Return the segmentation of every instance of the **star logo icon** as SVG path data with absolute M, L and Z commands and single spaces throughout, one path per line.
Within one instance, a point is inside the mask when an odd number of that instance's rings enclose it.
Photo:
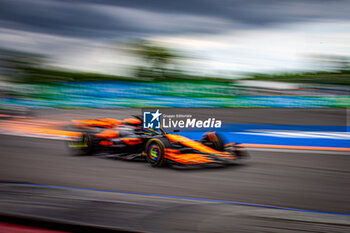
M 159 113 L 159 109 L 158 108 L 156 112 L 151 114 L 153 116 L 151 122 L 153 122 L 155 120 L 159 121 L 159 117 L 160 117 L 162 113 Z

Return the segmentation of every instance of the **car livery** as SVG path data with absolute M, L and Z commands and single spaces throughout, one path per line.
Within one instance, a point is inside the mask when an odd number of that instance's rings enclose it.
M 177 134 L 169 134 L 163 128 L 157 129 L 147 129 L 142 127 L 142 119 L 138 117 L 121 120 L 109 118 L 78 120 L 74 120 L 72 126 L 74 130 L 80 132 L 80 137 L 68 141 L 68 147 L 76 153 L 83 155 L 90 155 L 96 153 L 107 153 L 113 155 L 117 158 L 125 160 L 145 160 L 154 167 L 160 167 L 166 165 L 181 165 L 185 166 L 198 165 L 221 165 L 234 164 L 236 160 L 247 156 L 246 150 L 237 143 L 232 143 L 224 144 L 220 135 L 215 132 L 206 132 L 200 140 L 193 140 Z

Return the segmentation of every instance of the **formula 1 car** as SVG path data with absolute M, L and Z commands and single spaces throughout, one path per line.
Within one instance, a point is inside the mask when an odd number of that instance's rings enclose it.
M 68 141 L 68 147 L 73 151 L 82 155 L 90 155 L 95 153 L 104 152 L 114 155 L 119 159 L 128 160 L 139 159 L 146 160 L 154 167 L 160 167 L 167 164 L 176 165 L 220 165 L 233 164 L 237 159 L 247 156 L 245 149 L 238 144 L 234 143 L 224 144 L 220 135 L 215 132 L 209 132 L 205 133 L 201 140 L 196 141 L 176 134 L 169 134 L 163 129 L 147 129 L 142 127 L 142 119 L 138 117 L 121 120 L 106 118 L 91 120 L 79 120 L 73 121 L 73 127 L 76 131 L 80 131 L 81 135 L 78 139 Z

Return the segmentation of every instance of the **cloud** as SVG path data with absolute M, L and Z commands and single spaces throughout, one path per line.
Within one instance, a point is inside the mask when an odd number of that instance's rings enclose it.
M 190 51 L 194 54 L 201 55 L 193 58 L 190 69 L 197 71 L 210 72 L 216 71 L 256 72 L 274 72 L 299 71 L 322 70 L 325 64 L 319 63 L 313 59 L 312 55 L 328 55 L 349 56 L 350 52 L 350 22 L 344 21 L 335 21 L 333 22 L 312 22 L 300 24 L 299 23 L 289 24 L 282 28 L 272 28 L 270 29 L 260 28 L 253 30 L 241 30 L 239 33 L 235 32 L 228 32 L 222 35 L 194 36 L 183 36 L 154 37 L 155 40 L 173 47 L 178 50 Z
M 2 0 L 0 4 L 0 27 L 5 28 L 76 37 L 107 38 L 133 36 L 141 36 L 153 34 L 209 33 L 220 33 L 226 30 L 235 30 L 243 27 L 247 28 L 265 27 L 282 23 L 310 21 L 324 19 L 349 19 L 350 4 L 349 0 L 335 0 L 331 1 L 321 0 L 312 0 L 304 1 L 298 0 L 290 1 L 268 0 L 263 1 L 253 0 L 249 1 L 237 0 L 181 0 L 175 1 L 153 0 L 146 1 L 142 0 L 112 0 Z
M 0 46 L 5 48 L 46 54 L 63 67 L 104 71 L 111 67 L 109 73 L 115 72 L 116 61 L 123 61 L 125 66 L 135 64 L 134 60 L 125 58 L 125 54 L 113 55 L 111 51 L 113 41 L 140 37 L 154 39 L 170 43 L 177 43 L 177 49 L 182 49 L 195 57 L 197 53 L 202 59 L 193 60 L 190 65 L 197 65 L 198 70 L 229 70 L 244 71 L 261 70 L 306 69 L 305 60 L 299 58 L 302 53 L 348 53 L 349 49 L 348 23 L 350 19 L 350 0 L 295 0 L 291 1 L 269 0 L 181 0 L 174 1 L 156 0 L 16 0 L 0 0 Z M 290 25 L 297 25 L 297 29 L 293 29 Z M 345 22 L 343 28 L 338 22 Z

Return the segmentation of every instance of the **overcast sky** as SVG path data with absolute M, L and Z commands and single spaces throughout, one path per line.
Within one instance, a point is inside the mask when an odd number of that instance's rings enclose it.
M 320 54 L 350 55 L 350 0 L 295 0 L 291 1 L 275 0 L 180 0 L 174 1 L 156 0 L 6 0 L 0 0 L 0 47 L 43 53 L 51 56 L 54 62 L 63 67 L 110 73 L 115 72 L 123 65 L 129 65 L 135 63 L 133 59 L 121 52 L 111 51 L 111 45 L 117 41 L 124 41 L 136 38 L 145 38 L 158 41 L 167 46 L 182 50 L 194 58 L 187 61 L 188 68 L 205 73 L 228 72 L 259 72 L 305 70 L 315 68 L 315 64 L 310 63 L 309 54 Z

